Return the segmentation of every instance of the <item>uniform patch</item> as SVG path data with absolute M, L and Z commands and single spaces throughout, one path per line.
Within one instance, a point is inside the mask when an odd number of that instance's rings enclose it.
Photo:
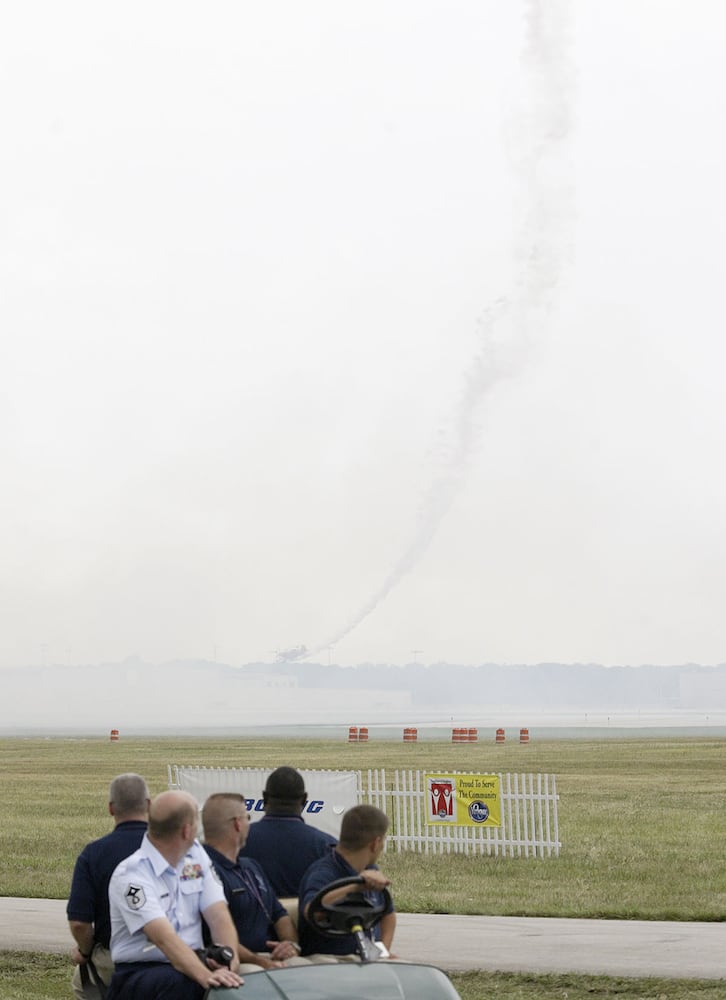
M 183 867 L 181 873 L 180 878 L 182 881 L 186 881 L 194 879 L 202 878 L 202 867 L 200 863 L 186 862 Z
M 142 887 L 138 887 L 130 883 L 125 893 L 125 897 L 130 908 L 134 910 L 139 910 L 146 904 L 146 898 L 144 890 Z

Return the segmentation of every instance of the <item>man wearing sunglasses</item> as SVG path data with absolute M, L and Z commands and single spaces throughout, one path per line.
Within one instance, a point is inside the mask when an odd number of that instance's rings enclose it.
M 222 792 L 210 795 L 202 810 L 205 849 L 221 882 L 240 941 L 239 956 L 242 972 L 249 972 L 280 967 L 284 965 L 309 964 L 300 958 L 295 927 L 291 918 L 276 896 L 262 868 L 253 860 L 239 856 L 250 826 L 250 818 L 243 795 L 235 793 Z

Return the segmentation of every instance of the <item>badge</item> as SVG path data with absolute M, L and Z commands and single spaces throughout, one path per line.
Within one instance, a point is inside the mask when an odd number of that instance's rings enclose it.
M 139 910 L 145 905 L 146 899 L 144 889 L 140 887 L 130 884 L 126 890 L 125 897 L 129 906 L 132 910 Z

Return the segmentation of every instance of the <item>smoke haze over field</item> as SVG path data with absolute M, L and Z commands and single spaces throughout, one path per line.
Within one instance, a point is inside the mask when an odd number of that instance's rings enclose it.
M 722 249 L 726 238 L 726 138 L 721 130 L 726 10 L 712 3 L 656 5 L 650 0 L 512 0 L 360 2 L 187 5 L 128 3 L 120 11 L 82 0 L 69 6 L 36 0 L 7 10 L 0 38 L 3 146 L 0 194 L 0 669 L 13 670 L 126 662 L 264 662 L 303 645 L 324 663 L 497 663 L 718 664 L 725 658 L 726 503 Z
M 382 664 L 346 668 L 313 663 L 257 663 L 235 668 L 226 664 L 191 660 L 157 665 L 133 657 L 119 663 L 77 667 L 24 668 L 1 673 L 5 693 L 12 686 L 13 698 L 3 697 L 0 713 L 0 734 L 45 730 L 100 733 L 107 737 L 110 729 L 143 733 L 238 730 L 263 727 L 376 725 L 479 726 L 566 726 L 584 728 L 614 725 L 651 729 L 655 726 L 726 727 L 726 665 L 707 668 L 691 665 L 669 667 L 607 668 L 592 664 L 484 665 L 475 668 L 452 664 L 390 666 Z

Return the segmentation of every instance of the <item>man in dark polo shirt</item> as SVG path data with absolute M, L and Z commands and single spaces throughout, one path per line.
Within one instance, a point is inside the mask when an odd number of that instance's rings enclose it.
M 381 903 L 381 890 L 389 886 L 389 881 L 377 867 L 376 862 L 383 850 L 388 823 L 386 814 L 372 805 L 358 805 L 346 811 L 343 816 L 339 843 L 327 856 L 318 860 L 307 870 L 300 884 L 298 930 L 302 956 L 319 955 L 356 956 L 356 941 L 354 935 L 327 937 L 317 931 L 308 919 L 310 903 L 322 888 L 336 880 L 361 875 L 365 883 L 361 888 L 366 898 L 375 906 Z M 368 932 L 369 937 L 382 943 L 390 956 L 396 922 L 396 915 L 392 906 L 378 925 Z M 350 893 L 358 891 L 358 887 L 354 885 L 331 891 L 323 899 L 323 903 L 330 904 L 341 900 Z
M 298 957 L 300 950 L 293 921 L 274 893 L 261 867 L 252 859 L 238 857 L 250 826 L 249 814 L 242 794 L 222 792 L 209 795 L 201 812 L 204 831 L 204 847 L 221 882 L 238 935 L 240 968 L 243 973 L 299 964 L 310 964 Z
M 150 797 L 146 781 L 139 774 L 127 773 L 115 777 L 110 784 L 108 810 L 116 825 L 112 832 L 86 846 L 76 861 L 67 908 L 69 928 L 75 941 L 72 958 L 76 966 L 72 980 L 72 989 L 77 1000 L 100 1000 L 101 994 L 94 981 L 94 972 L 89 970 L 89 961 L 105 986 L 110 980 L 113 970 L 109 947 L 111 930 L 108 895 L 108 887 L 111 875 L 119 862 L 134 853 L 140 845 L 146 830 Z
M 305 823 L 301 814 L 308 800 L 302 775 L 291 766 L 280 766 L 269 775 L 263 793 L 265 816 L 250 826 L 242 856 L 254 859 L 260 864 L 278 897 L 297 897 L 301 878 L 311 864 L 329 853 L 337 841 L 333 836 Z

